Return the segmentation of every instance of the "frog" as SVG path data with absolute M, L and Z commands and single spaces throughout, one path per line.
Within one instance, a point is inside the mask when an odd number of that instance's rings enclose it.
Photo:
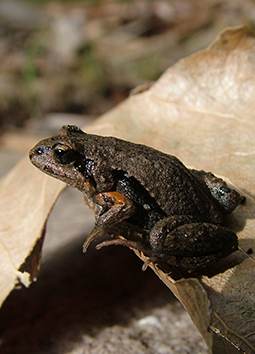
M 238 205 L 244 203 L 244 198 L 234 189 L 229 187 L 225 181 L 212 173 L 188 168 L 177 157 L 165 153 L 146 145 L 135 143 L 114 137 L 86 133 L 75 125 L 64 125 L 56 134 L 39 142 L 31 149 L 29 154 L 31 162 L 41 171 L 66 183 L 82 192 L 88 203 L 95 206 L 95 226 L 82 247 L 85 253 L 92 240 L 98 240 L 105 235 L 111 238 L 98 243 L 96 249 L 112 245 L 122 245 L 138 251 L 144 254 L 149 262 L 167 264 L 171 267 L 189 271 L 205 268 L 223 259 L 238 249 L 238 239 L 236 233 L 223 225 L 227 215 L 233 212 Z M 112 231 L 124 226 L 130 230 L 128 237 Z

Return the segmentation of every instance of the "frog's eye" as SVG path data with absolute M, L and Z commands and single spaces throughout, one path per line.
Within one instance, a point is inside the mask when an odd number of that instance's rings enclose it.
M 54 153 L 56 161 L 62 164 L 69 164 L 74 161 L 75 161 L 75 155 L 73 151 L 74 150 L 63 148 L 65 147 L 57 146 L 54 149 Z

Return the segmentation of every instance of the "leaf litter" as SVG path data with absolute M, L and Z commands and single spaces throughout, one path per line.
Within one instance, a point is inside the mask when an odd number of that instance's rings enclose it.
M 209 274 L 198 277 L 176 280 L 151 263 L 150 266 L 163 282 L 170 288 L 186 309 L 208 345 L 216 353 L 221 347 L 228 353 L 255 353 L 254 268 L 254 202 L 255 189 L 254 180 L 254 105 L 255 83 L 253 75 L 255 44 L 254 32 L 245 27 L 237 27 L 224 30 L 208 48 L 178 62 L 164 73 L 154 85 L 146 91 L 132 96 L 85 129 L 87 132 L 106 135 L 112 135 L 136 142 L 147 144 L 177 156 L 188 166 L 209 171 L 228 179 L 233 185 L 238 187 L 247 199 L 245 205 L 240 207 L 228 218 L 228 225 L 238 234 L 240 250 L 215 266 Z M 58 182 L 40 173 L 24 158 L 0 183 L 0 233 L 1 291 L 1 303 L 19 281 L 28 286 L 29 271 L 34 278 L 39 268 L 40 254 L 38 249 L 36 257 L 28 257 L 42 237 L 46 220 L 58 195 L 64 186 Z M 23 264 L 33 259 L 33 270 Z M 26 269 L 24 281 L 22 274 L 22 269 Z M 147 258 L 137 253 L 143 259 Z

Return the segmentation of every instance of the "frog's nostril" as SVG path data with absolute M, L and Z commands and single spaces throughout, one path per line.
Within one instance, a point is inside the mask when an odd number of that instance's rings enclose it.
M 36 149 L 37 154 L 41 155 L 42 154 L 44 153 L 44 148 L 42 147 L 40 147 Z

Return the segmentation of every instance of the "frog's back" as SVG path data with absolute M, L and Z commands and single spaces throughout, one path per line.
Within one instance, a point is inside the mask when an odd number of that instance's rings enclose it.
M 86 158 L 95 161 L 99 171 L 122 170 L 138 180 L 140 183 L 155 200 L 161 209 L 168 215 L 196 215 L 200 220 L 215 222 L 221 222 L 222 218 L 221 214 L 208 196 L 202 191 L 196 178 L 176 157 L 164 153 L 147 146 L 130 142 L 112 137 L 107 137 L 84 133 L 83 131 L 74 126 L 64 126 L 58 133 L 59 137 L 65 139 L 79 153 Z
M 108 156 L 108 162 L 105 161 L 105 167 L 109 166 L 113 169 L 126 171 L 131 176 L 135 177 L 156 201 L 163 211 L 170 215 L 178 215 L 182 214 L 189 215 L 200 215 L 202 219 L 214 222 L 221 222 L 222 218 L 221 214 L 211 200 L 201 189 L 196 179 L 181 161 L 174 156 L 166 154 L 145 145 L 137 144 L 111 137 L 103 137 L 102 141 L 98 142 L 102 150 L 101 152 L 105 157 Z

